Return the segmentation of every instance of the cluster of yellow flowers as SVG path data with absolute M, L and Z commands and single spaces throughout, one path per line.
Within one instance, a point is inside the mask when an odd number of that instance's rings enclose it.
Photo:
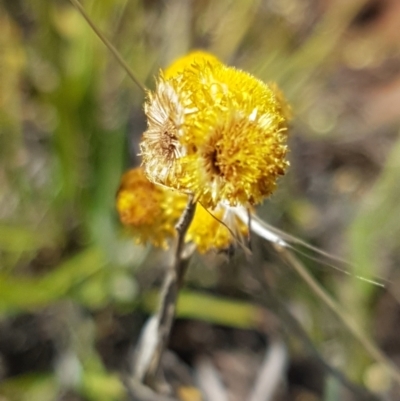
M 142 168 L 138 167 L 125 173 L 121 181 L 121 185 L 117 195 L 116 205 L 121 221 L 128 229 L 137 242 L 143 244 L 149 242 L 158 247 L 168 248 L 168 239 L 175 236 L 175 226 L 187 203 L 187 195 L 176 192 L 150 182 L 147 178 Z M 232 241 L 232 236 L 230 230 L 235 230 L 234 235 L 248 235 L 247 227 L 237 217 L 221 207 L 216 208 L 211 214 L 202 205 L 197 206 L 194 218 L 185 238 L 186 242 L 194 242 L 199 252 L 203 253 L 213 248 L 218 249 L 227 249 Z M 224 220 L 224 224 L 219 223 Z
M 268 85 L 247 73 L 225 65 L 212 55 L 202 52 L 194 52 L 176 61 L 158 77 L 155 90 L 149 93 L 144 109 L 148 119 L 148 126 L 140 144 L 144 172 L 149 182 L 138 169 L 124 176 L 117 201 L 117 206 L 122 222 L 131 227 L 138 236 L 140 242 L 150 241 L 157 246 L 166 244 L 166 238 L 174 234 L 174 226 L 185 205 L 185 195 L 191 195 L 200 206 L 185 238 L 189 241 L 193 241 L 202 253 L 213 247 L 219 249 L 226 247 L 233 240 L 230 231 L 220 221 L 243 234 L 248 230 L 231 212 L 235 206 L 250 207 L 261 202 L 274 191 L 278 177 L 284 174 L 287 166 L 287 126 L 290 110 L 280 91 L 274 84 Z M 137 183 L 133 183 L 132 176 L 137 178 L 140 173 L 141 177 Z

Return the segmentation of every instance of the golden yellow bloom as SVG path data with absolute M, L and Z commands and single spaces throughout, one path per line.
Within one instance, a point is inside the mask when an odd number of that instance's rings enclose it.
M 144 244 L 149 242 L 158 247 L 167 247 L 169 239 L 176 235 L 175 226 L 187 203 L 187 196 L 150 182 L 145 175 L 142 168 L 134 168 L 123 175 L 120 188 L 117 195 L 116 206 L 122 223 L 127 226 L 137 243 Z M 229 211 L 221 207 L 211 212 L 206 211 L 202 206 L 198 204 L 194 218 L 184 241 L 192 242 L 196 245 L 199 252 L 203 253 L 213 249 L 226 249 L 235 239 L 232 234 L 236 237 L 247 234 L 247 227 Z M 231 232 L 223 225 L 225 224 L 230 228 Z
M 143 244 L 149 242 L 158 247 L 167 247 L 167 240 L 175 236 L 175 225 L 183 211 L 187 201 L 187 196 L 167 190 L 150 182 L 145 175 L 142 168 L 135 168 L 124 174 L 121 180 L 121 185 L 118 192 L 116 202 L 116 206 L 122 223 L 129 228 L 131 233 L 137 242 Z
M 187 242 L 191 241 L 196 244 L 197 249 L 200 253 L 204 253 L 212 249 L 217 249 L 221 250 L 228 249 L 229 245 L 237 239 L 248 234 L 248 227 L 244 224 L 235 216 L 233 212 L 222 207 L 218 207 L 212 211 L 208 211 L 198 203 L 194 218 L 190 226 L 185 239 Z
M 196 52 L 177 61 L 159 77 L 155 91 L 149 94 L 145 109 L 148 119 L 148 129 L 143 135 L 141 150 L 145 171 L 151 181 L 192 195 L 207 208 L 215 208 L 221 202 L 226 205 L 253 205 L 261 202 L 275 190 L 277 177 L 284 174 L 287 166 L 286 155 L 287 126 L 289 115 L 289 108 L 281 93 L 275 85 L 267 85 L 245 72 L 224 65 L 213 56 L 200 52 Z
M 216 57 L 211 54 L 201 51 L 193 51 L 187 55 L 180 58 L 174 61 L 164 72 L 164 78 L 167 79 L 172 78 L 177 76 L 186 70 L 191 70 L 196 74 L 196 67 L 193 66 L 197 63 L 204 63 L 205 60 L 211 64 L 222 64 Z

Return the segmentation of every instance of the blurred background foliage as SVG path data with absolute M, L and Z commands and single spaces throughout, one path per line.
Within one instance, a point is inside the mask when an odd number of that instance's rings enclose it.
M 113 206 L 122 171 L 138 163 L 138 141 L 146 125 L 142 104 L 144 96 L 68 1 L 1 0 L 0 7 L 0 400 L 122 400 L 126 396 L 116 373 L 124 368 L 146 315 L 154 308 L 156 288 L 169 254 L 135 245 L 123 232 Z M 266 81 L 277 81 L 292 104 L 295 117 L 292 124 L 290 173 L 281 180 L 278 192 L 258 210 L 260 215 L 273 225 L 348 260 L 353 274 L 387 279 L 385 290 L 333 270 L 315 260 L 303 258 L 308 268 L 394 360 L 400 361 L 399 315 L 400 159 L 399 123 L 400 119 L 400 4 L 395 0 L 356 1 L 324 0 L 189 0 L 152 1 L 132 0 L 84 0 L 83 5 L 98 27 L 102 30 L 147 87 L 153 87 L 153 77 L 159 69 L 193 48 L 204 48 L 228 63 L 247 70 Z M 237 255 L 230 262 L 220 255 L 197 257 L 189 272 L 188 285 L 180 300 L 181 327 L 177 323 L 176 338 L 191 337 L 185 322 L 205 321 L 199 330 L 209 333 L 210 327 L 224 327 L 233 330 L 259 331 L 265 309 L 251 298 L 251 280 L 246 274 L 244 259 Z M 273 258 L 266 263 L 270 283 L 295 313 L 321 353 L 353 379 L 380 393 L 391 389 L 383 369 L 371 361 L 363 350 L 311 292 L 287 267 Z M 295 376 L 299 366 L 307 373 L 308 359 L 294 342 L 290 346 L 292 399 L 315 400 L 324 393 L 324 384 L 313 387 L 312 380 Z M 325 389 L 325 400 L 339 399 L 328 380 Z M 251 345 L 241 342 L 234 347 L 249 350 Z

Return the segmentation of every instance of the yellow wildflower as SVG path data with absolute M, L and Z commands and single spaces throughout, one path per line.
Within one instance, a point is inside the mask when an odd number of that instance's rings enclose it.
M 197 61 L 203 64 L 206 59 L 210 64 L 222 64 L 216 57 L 211 54 L 201 51 L 193 51 L 187 55 L 179 58 L 172 63 L 164 72 L 164 78 L 167 79 L 175 77 L 185 71 L 185 70 L 192 69 L 193 72 L 196 73 L 196 68 L 192 67 Z
M 288 163 L 286 159 L 287 124 L 289 116 L 289 108 L 280 92 L 275 85 L 267 85 L 245 72 L 224 65 L 213 56 L 200 52 L 196 52 L 175 62 L 164 74 L 160 73 L 155 91 L 149 94 L 145 109 L 148 119 L 148 129 L 143 135 L 141 150 L 145 171 L 151 181 L 192 195 L 207 208 L 215 208 L 220 203 L 231 206 L 240 205 L 247 206 L 260 203 L 275 190 L 277 178 L 284 173 Z
M 116 206 L 122 223 L 129 228 L 130 232 L 138 243 L 144 244 L 149 242 L 158 247 L 167 247 L 169 239 L 176 235 L 175 226 L 187 203 L 187 196 L 150 182 L 145 175 L 142 168 L 135 168 L 124 174 L 121 180 L 121 185 L 117 195 Z M 232 235 L 237 236 L 247 234 L 247 227 L 236 217 L 222 207 L 209 212 L 198 204 L 194 218 L 184 241 L 194 243 L 201 254 L 213 249 L 226 249 L 235 239 Z
M 187 242 L 191 241 L 196 244 L 197 249 L 200 253 L 204 253 L 212 249 L 217 249 L 222 250 L 227 249 L 234 240 L 248 234 L 248 227 L 238 219 L 234 213 L 228 209 L 219 206 L 214 211 L 209 211 L 199 204 L 196 209 L 196 213 L 187 233 L 185 240 Z
M 121 222 L 129 228 L 137 243 L 144 244 L 148 242 L 152 243 L 154 246 L 166 248 L 168 239 L 172 238 L 175 234 L 175 225 L 185 207 L 187 200 L 185 195 L 166 190 L 165 189 L 150 182 L 145 175 L 142 168 L 135 168 L 124 174 L 121 180 L 121 184 L 117 195 L 116 204 L 117 209 Z

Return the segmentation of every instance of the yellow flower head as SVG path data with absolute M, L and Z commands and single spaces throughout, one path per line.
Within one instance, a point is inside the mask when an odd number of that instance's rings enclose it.
M 121 222 L 128 227 L 131 233 L 138 243 L 144 244 L 148 242 L 152 243 L 154 246 L 166 248 L 168 239 L 172 238 L 175 234 L 175 225 L 186 205 L 186 196 L 172 191 L 167 190 L 150 182 L 145 175 L 142 168 L 135 168 L 124 174 L 121 180 L 121 184 L 117 194 L 116 205 Z
M 231 211 L 221 206 L 211 211 L 206 210 L 203 206 L 197 205 L 195 216 L 190 226 L 185 239 L 187 243 L 190 241 L 197 245 L 197 249 L 200 253 L 204 253 L 212 249 L 224 250 L 228 249 L 229 245 L 236 239 L 248 235 L 248 227 L 239 220 Z
M 222 64 L 216 57 L 211 54 L 201 51 L 193 51 L 185 56 L 181 57 L 176 60 L 164 71 L 164 75 L 165 79 L 173 78 L 187 70 L 192 70 L 195 74 L 197 70 L 195 66 L 197 62 L 203 63 L 206 61 L 212 64 Z
M 220 203 L 231 205 L 253 205 L 261 202 L 275 190 L 277 178 L 284 173 L 288 164 L 286 157 L 287 124 L 289 117 L 289 108 L 281 93 L 275 85 L 267 85 L 245 72 L 226 66 L 211 55 L 201 52 L 195 52 L 177 61 L 159 77 L 155 91 L 149 93 L 145 108 L 148 119 L 148 129 L 143 135 L 141 150 L 145 171 L 151 181 L 192 195 L 207 208 L 215 208 Z
M 134 168 L 123 175 L 120 188 L 117 195 L 116 205 L 121 222 L 129 228 L 130 232 L 138 243 L 144 244 L 149 242 L 158 247 L 167 247 L 169 239 L 175 236 L 175 226 L 187 203 L 187 196 L 152 183 L 146 177 L 142 168 Z M 220 207 L 210 213 L 198 204 L 194 218 L 184 241 L 194 243 L 201 254 L 212 249 L 226 249 L 235 239 L 232 234 L 236 236 L 247 234 L 247 227 L 228 211 Z M 227 229 L 225 223 L 231 231 Z

